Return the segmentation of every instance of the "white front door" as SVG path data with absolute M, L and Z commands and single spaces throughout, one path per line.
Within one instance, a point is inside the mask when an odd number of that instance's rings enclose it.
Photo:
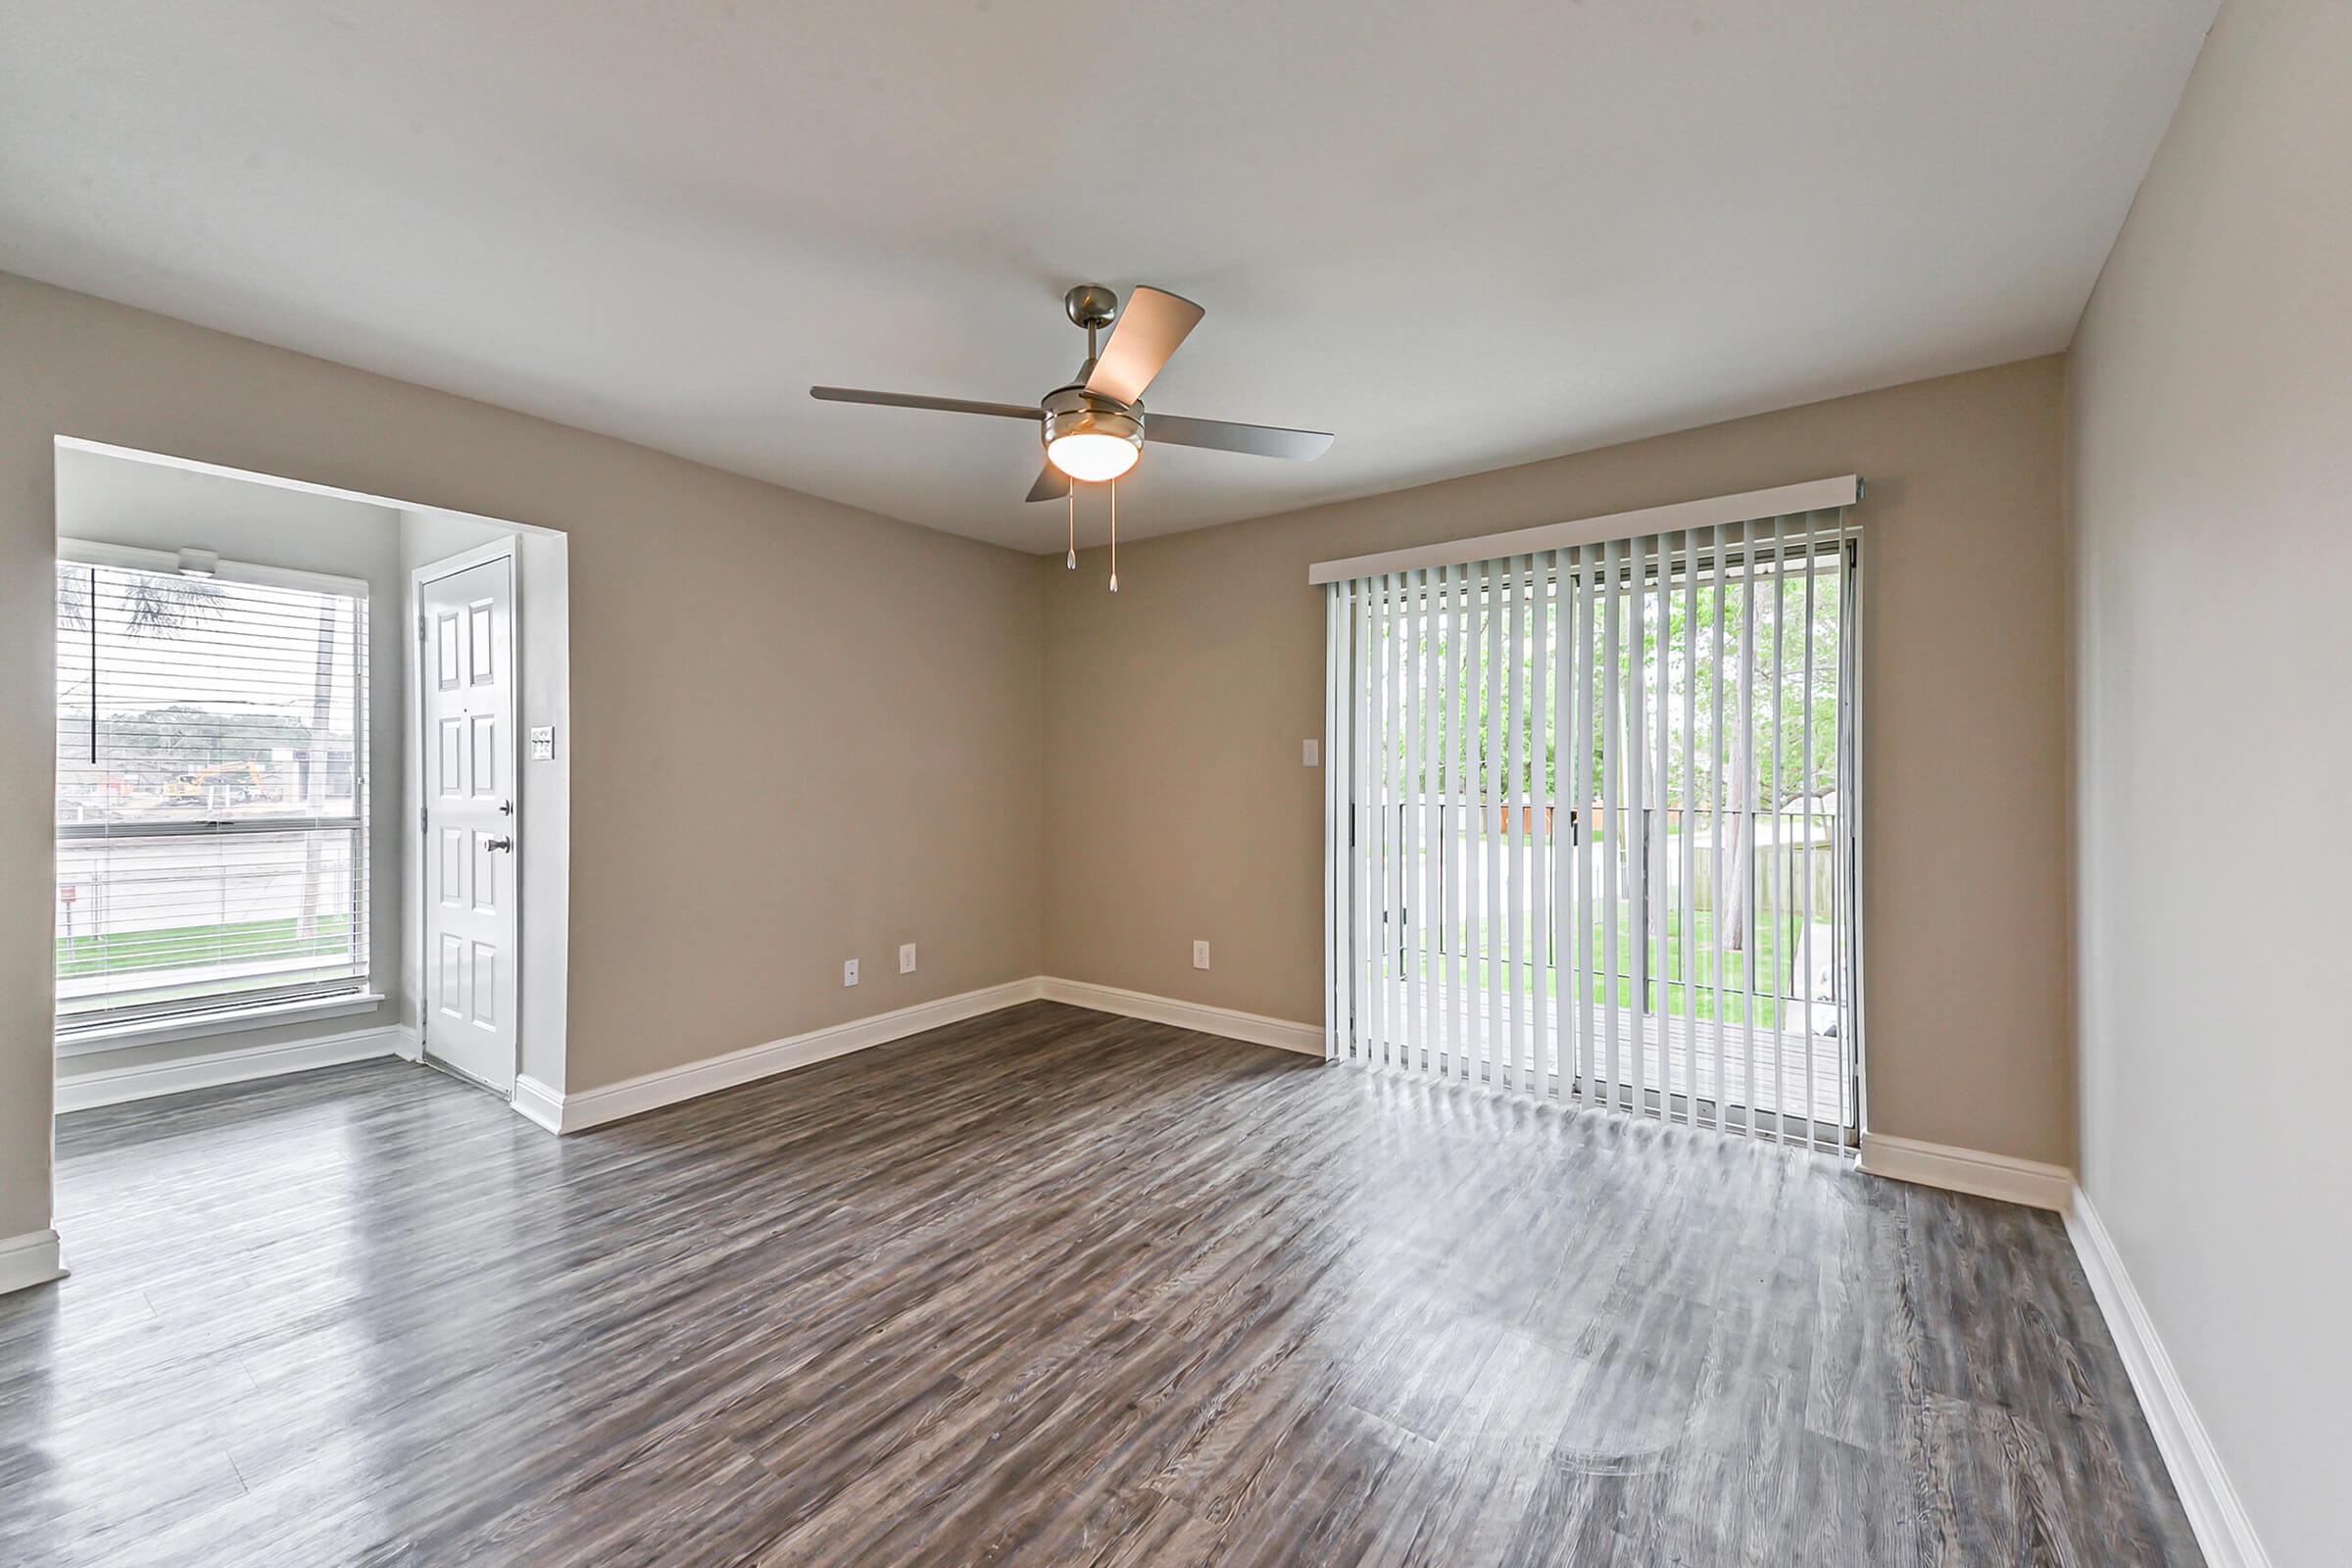
M 420 583 L 424 818 L 423 1027 L 427 1056 L 502 1092 L 511 1090 L 516 1073 L 517 916 L 514 647 L 514 562 L 501 557 Z

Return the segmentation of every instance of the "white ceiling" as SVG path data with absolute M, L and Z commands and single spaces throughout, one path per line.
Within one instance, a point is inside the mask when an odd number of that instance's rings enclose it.
M 1080 7 L 1030 0 L 576 4 L 551 0 L 221 0 L 204 5 L 0 0 L 0 268 L 663 449 L 933 526 L 1033 550 L 1060 549 L 1061 509 L 1020 503 L 1039 463 L 1034 429 L 1011 421 L 811 403 L 811 381 L 1027 403 L 1069 376 L 1084 349 L 1058 303 L 1069 283 L 1148 281 L 1202 302 L 1209 314 L 1149 396 L 1166 412 L 1337 430 L 1334 450 L 1311 466 L 1154 447 L 1122 491 L 1122 526 L 1138 536 L 1271 513 L 2064 347 L 2219 0 L 1753 0 L 1205 1 Z

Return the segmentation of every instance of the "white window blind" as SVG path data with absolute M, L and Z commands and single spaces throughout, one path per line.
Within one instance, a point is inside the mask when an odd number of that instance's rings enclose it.
M 1856 710 L 1860 539 L 1841 507 L 1457 564 L 1414 564 L 1330 583 L 1327 683 L 1327 1053 L 1335 1058 L 1819 1146 L 1851 1145 L 1860 1113 Z
M 65 545 L 58 567 L 56 986 L 60 1036 L 120 1023 L 156 1023 L 267 1004 L 360 992 L 367 982 L 367 603 L 363 584 L 221 564 L 214 576 L 187 575 L 140 552 Z

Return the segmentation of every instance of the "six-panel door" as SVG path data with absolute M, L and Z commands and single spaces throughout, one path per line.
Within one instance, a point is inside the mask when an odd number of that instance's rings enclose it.
M 513 563 L 499 558 L 421 585 L 425 818 L 424 894 L 425 1050 L 432 1057 L 497 1089 L 510 1089 L 515 1073 L 516 924 L 515 894 L 514 682 L 513 669 Z

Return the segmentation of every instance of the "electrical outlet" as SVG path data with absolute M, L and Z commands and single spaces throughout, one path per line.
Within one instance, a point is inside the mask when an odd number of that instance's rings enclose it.
M 855 958 L 845 960 L 843 967 L 843 987 L 856 987 L 858 983 L 858 960 Z
M 915 972 L 917 965 L 917 949 L 915 944 L 909 943 L 901 946 L 899 950 L 899 973 L 907 974 Z
M 1302 764 L 1310 768 L 1319 766 L 1319 740 L 1309 738 L 1302 742 Z
M 1193 964 L 1196 969 L 1206 970 L 1210 968 L 1210 956 L 1209 943 L 1205 941 L 1196 941 L 1193 945 Z

